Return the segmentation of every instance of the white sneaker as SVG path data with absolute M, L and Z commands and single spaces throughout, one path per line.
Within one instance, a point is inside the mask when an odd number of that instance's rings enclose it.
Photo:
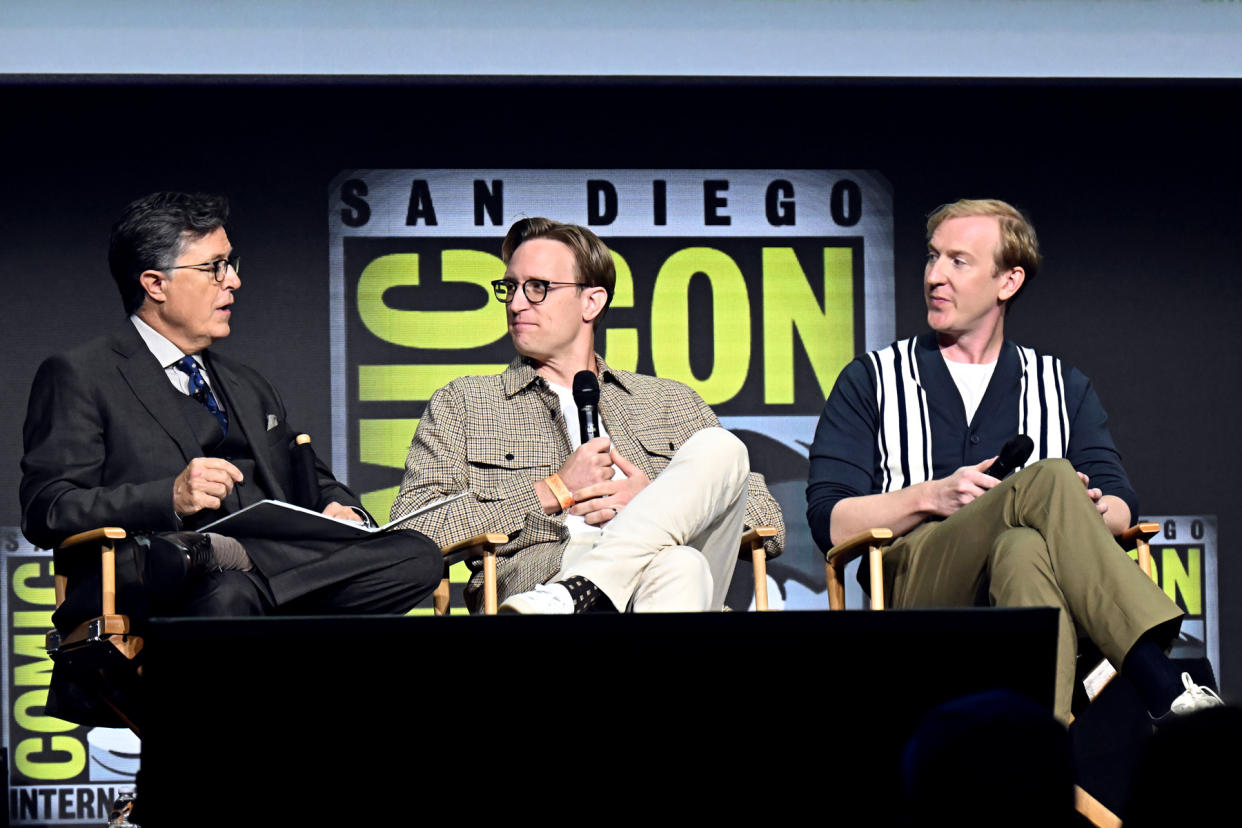
M 1225 705 L 1223 701 L 1212 689 L 1195 684 L 1189 673 L 1183 672 L 1181 677 L 1185 690 L 1173 701 L 1169 711 L 1154 721 L 1158 726 L 1166 723 L 1177 717 L 1185 716 L 1197 711 Z
M 498 611 L 502 613 L 541 614 L 574 614 L 574 604 L 569 592 L 564 586 L 558 583 L 536 585 L 533 590 L 511 596 L 499 606 Z

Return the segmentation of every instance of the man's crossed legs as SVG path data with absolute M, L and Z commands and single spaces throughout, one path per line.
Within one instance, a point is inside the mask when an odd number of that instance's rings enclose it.
M 564 553 L 561 568 L 550 583 L 507 599 L 500 610 L 514 612 L 570 613 L 590 610 L 606 598 L 615 608 L 643 612 L 721 610 L 734 571 L 745 515 L 749 458 L 744 444 L 724 428 L 708 428 L 695 433 L 676 453 L 667 467 L 626 505 L 601 531 L 572 538 Z

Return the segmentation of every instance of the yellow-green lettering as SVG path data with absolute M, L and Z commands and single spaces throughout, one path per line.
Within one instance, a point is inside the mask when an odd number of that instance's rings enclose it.
M 738 393 L 745 383 L 748 372 L 751 340 L 749 304 L 744 277 L 735 262 L 723 252 L 712 248 L 695 247 L 683 249 L 671 255 L 658 272 L 652 301 L 651 342 L 653 365 L 658 376 L 679 380 L 692 388 L 710 405 L 726 402 Z M 689 353 L 690 331 L 688 288 L 693 276 L 703 273 L 712 282 L 712 315 L 695 320 L 695 326 L 711 325 L 714 361 L 710 374 L 702 381 L 693 374 Z
M 442 280 L 446 282 L 463 282 L 480 286 L 479 306 L 471 310 L 439 311 L 399 310 L 386 305 L 383 298 L 388 288 L 419 285 L 419 253 L 391 254 L 375 259 L 363 270 L 357 285 L 358 311 L 363 322 L 370 331 L 384 341 L 407 347 L 434 349 L 465 349 L 485 346 L 505 335 L 507 327 L 504 305 L 494 300 L 490 282 L 503 276 L 506 267 L 498 257 L 484 252 L 471 250 L 445 250 L 441 255 Z
M 365 509 L 381 523 L 386 522 L 384 516 L 390 515 L 392 505 L 399 491 L 399 485 L 383 489 L 362 493 L 360 499 Z
M 70 779 L 81 773 L 86 766 L 86 751 L 81 741 L 67 736 L 60 735 L 49 737 L 35 737 L 24 739 L 17 744 L 15 752 L 15 763 L 19 772 L 29 779 L 43 781 Z M 66 758 L 58 760 L 46 760 L 39 758 L 41 753 L 66 754 Z
M 359 439 L 360 458 L 362 462 L 400 469 L 404 466 L 413 434 L 420 420 L 414 419 L 363 419 L 359 421 L 360 432 Z
M 1181 557 L 1175 548 L 1165 547 L 1162 556 L 1162 567 L 1164 575 L 1163 588 L 1169 598 L 1176 601 L 1179 593 L 1188 614 L 1197 615 L 1202 613 L 1202 581 L 1201 548 L 1191 547 L 1186 550 L 1187 564 L 1183 564 Z
M 17 724 L 29 731 L 47 733 L 58 733 L 76 729 L 78 725 L 44 714 L 43 710 L 47 702 L 48 691 L 44 689 L 27 691 L 19 696 L 14 703 L 14 717 Z M 33 708 L 38 708 L 38 712 L 31 712 Z
M 637 371 L 639 353 L 638 332 L 631 328 L 618 328 L 606 327 L 604 356 L 611 368 L 630 371 Z M 619 307 L 626 308 L 633 307 L 634 299 L 633 283 L 631 270 L 624 258 L 613 250 L 612 255 L 616 271 L 616 284 L 610 309 Z
M 365 364 L 359 366 L 359 401 L 423 401 L 429 399 L 434 392 L 451 381 L 461 376 L 498 374 L 506 368 L 505 364 L 395 364 L 379 365 Z
M 795 332 L 803 346 L 820 386 L 820 397 L 827 397 L 837 375 L 853 356 L 853 266 L 852 249 L 843 247 L 825 247 L 823 253 L 823 308 L 819 303 L 792 248 L 763 248 L 763 319 L 765 404 L 789 404 L 795 401 L 794 374 L 794 342 Z
M 14 571 L 13 577 L 14 593 L 18 599 L 29 604 L 51 606 L 55 606 L 55 591 L 53 586 L 41 587 L 31 586 L 29 582 L 51 577 L 51 566 L 50 561 L 46 565 L 46 571 L 37 563 L 27 563 L 19 565 Z
M 29 628 L 48 630 L 52 627 L 52 609 L 45 610 L 30 610 L 13 612 L 11 616 L 12 620 L 12 628 L 16 629 Z

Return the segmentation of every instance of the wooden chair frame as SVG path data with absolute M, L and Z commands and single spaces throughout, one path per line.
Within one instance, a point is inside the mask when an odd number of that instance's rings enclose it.
M 116 544 L 127 538 L 129 533 L 118 527 L 105 527 L 76 534 L 63 541 L 54 552 L 54 561 L 63 561 L 67 555 L 80 554 L 91 548 L 98 548 L 102 589 L 100 615 L 86 620 L 64 637 L 54 628 L 45 636 L 45 646 L 52 660 L 63 663 L 80 662 L 83 669 L 96 669 L 102 675 L 104 670 L 113 667 L 133 664 L 135 675 L 141 676 L 141 666 L 135 663 L 143 648 L 143 638 L 132 633 L 130 618 L 116 612 Z M 104 694 L 99 698 L 132 730 L 141 737 L 140 729 L 130 716 Z M 68 576 L 57 571 L 54 578 L 55 601 L 59 609 L 68 594 Z
M 436 616 L 449 614 L 450 597 L 449 566 L 457 561 L 482 559 L 482 567 L 484 575 L 483 594 L 484 615 L 495 615 L 498 610 L 496 575 L 497 548 L 507 543 L 509 539 L 507 535 L 496 533 L 484 533 L 441 548 L 444 559 L 444 574 L 433 594 L 433 605 Z M 757 611 L 769 611 L 767 584 L 767 553 L 764 541 L 779 534 L 774 527 L 758 527 L 747 530 L 740 539 L 739 559 L 751 563 L 755 586 L 755 603 Z
M 133 658 L 142 648 L 142 638 L 130 635 L 130 618 L 116 613 L 116 542 L 128 537 L 126 530 L 116 527 L 106 527 L 73 535 L 64 541 L 55 551 L 56 557 L 75 547 L 99 544 L 102 590 L 100 615 L 81 624 L 66 637 L 53 630 L 47 634 L 46 643 L 48 651 L 56 651 L 89 640 L 102 640 L 114 636 L 130 637 L 132 641 L 125 642 L 113 641 L 113 645 L 129 658 Z M 56 607 L 60 607 L 67 595 L 68 579 L 66 575 L 56 573 L 54 580 Z
M 871 610 L 884 610 L 882 560 L 883 548 L 894 539 L 892 530 L 880 528 L 866 530 L 833 547 L 825 556 L 829 604 L 831 610 L 845 610 L 844 570 L 847 565 L 867 551 L 871 582 Z M 1158 523 L 1144 522 L 1130 527 L 1116 537 L 1124 545 L 1135 543 L 1139 567 L 1148 577 L 1152 577 L 1153 568 L 1149 540 L 1161 530 Z M 1080 787 L 1075 784 L 1075 808 L 1088 820 L 1101 828 L 1119 828 L 1121 820 L 1105 806 Z M 1083 683 L 1089 701 L 1093 701 L 1104 688 L 1117 674 L 1115 667 L 1104 658 L 1087 676 Z
M 826 575 L 830 610 L 845 610 L 845 594 L 844 571 L 846 566 L 867 551 L 868 562 L 872 587 L 871 606 L 873 610 L 884 610 L 882 556 L 883 550 L 894 538 L 892 531 L 883 527 L 864 531 L 835 546 L 825 555 Z M 1127 529 L 1116 538 L 1124 544 L 1135 543 L 1138 556 L 1138 564 L 1144 573 L 1152 578 L 1152 562 L 1149 540 L 1161 530 L 1158 523 L 1139 523 Z

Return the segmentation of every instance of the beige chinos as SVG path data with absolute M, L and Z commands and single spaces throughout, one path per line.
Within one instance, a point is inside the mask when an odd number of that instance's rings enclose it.
M 574 536 L 565 551 L 562 566 L 554 581 L 582 575 L 598 585 L 618 609 L 642 612 L 721 610 L 736 563 L 746 512 L 749 459 L 744 443 L 722 428 L 706 428 L 690 437 L 663 471 L 630 501 L 599 535 Z

